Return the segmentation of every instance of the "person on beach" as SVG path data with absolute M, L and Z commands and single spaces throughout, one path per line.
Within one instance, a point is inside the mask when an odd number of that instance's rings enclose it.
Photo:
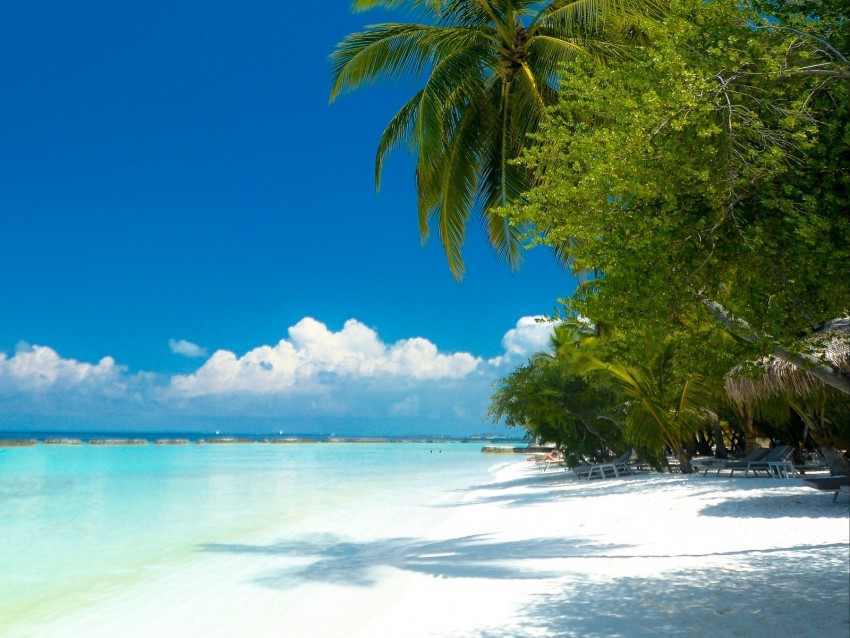
M 563 460 L 563 456 L 561 452 L 555 448 L 545 453 L 537 453 L 527 456 L 526 459 L 529 463 L 533 463 L 539 465 L 551 462 L 557 462 Z

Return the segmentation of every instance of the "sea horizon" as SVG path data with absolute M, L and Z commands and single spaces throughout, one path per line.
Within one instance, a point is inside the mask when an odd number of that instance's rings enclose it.
M 40 443 L 50 439 L 64 439 L 88 442 L 92 440 L 127 441 L 143 441 L 147 443 L 154 443 L 159 440 L 186 440 L 192 442 L 214 441 L 219 442 L 254 442 L 258 443 L 279 442 L 327 443 L 353 442 L 422 443 L 440 442 L 451 443 L 477 443 L 481 442 L 510 444 L 529 443 L 528 439 L 520 436 L 512 437 L 485 434 L 464 436 L 444 434 L 354 434 L 337 435 L 333 432 L 305 432 L 242 430 L 233 429 L 221 430 L 123 430 L 93 428 L 84 430 L 76 429 L 0 429 L 0 447 L 5 442 L 33 441 Z

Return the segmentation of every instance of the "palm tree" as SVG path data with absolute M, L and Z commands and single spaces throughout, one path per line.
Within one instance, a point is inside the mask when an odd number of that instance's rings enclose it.
M 406 140 L 416 159 L 419 225 L 422 241 L 427 240 L 433 216 L 453 275 L 459 280 L 465 271 L 461 252 L 468 220 L 475 210 L 480 213 L 494 250 L 514 268 L 518 267 L 523 231 L 497 212 L 497 208 L 511 202 L 531 185 L 530 174 L 514 162 L 544 117 L 546 107 L 556 102 L 559 75 L 564 64 L 581 55 L 600 62 L 623 55 L 640 37 L 636 24 L 638 16 L 659 13 L 663 0 L 553 0 L 546 2 L 523 0 L 354 0 L 353 9 L 359 11 L 375 8 L 406 9 L 424 20 L 421 24 L 384 23 L 346 37 L 331 55 L 334 82 L 330 99 L 381 79 L 393 79 L 406 74 L 425 75 L 424 86 L 394 115 L 380 139 L 376 157 L 376 188 L 380 188 L 382 164 L 390 151 Z
M 632 442 L 655 449 L 662 444 L 674 451 L 680 461 L 680 468 L 683 473 L 693 473 L 688 445 L 711 415 L 705 408 L 710 398 L 710 390 L 698 376 L 681 377 L 676 370 L 676 345 L 669 341 L 646 367 L 606 362 L 588 355 L 583 358 L 580 365 L 582 372 L 602 371 L 608 373 L 616 382 L 623 394 L 630 399 L 626 423 L 627 436 Z

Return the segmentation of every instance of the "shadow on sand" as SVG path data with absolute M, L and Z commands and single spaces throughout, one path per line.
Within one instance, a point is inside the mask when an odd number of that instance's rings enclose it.
M 445 579 L 477 579 L 513 586 L 508 581 L 544 580 L 544 587 L 531 587 L 506 626 L 483 626 L 473 634 L 453 634 L 444 638 L 542 638 L 650 637 L 791 635 L 824 638 L 847 638 L 850 624 L 850 583 L 846 580 L 850 564 L 847 543 L 804 544 L 723 552 L 648 554 L 629 544 L 603 544 L 589 538 L 549 537 L 505 541 L 483 533 L 435 541 L 406 537 L 353 540 L 332 533 L 265 544 L 207 544 L 200 551 L 275 557 L 273 569 L 266 564 L 252 580 L 259 586 L 284 591 L 308 582 L 371 588 L 386 576 L 387 568 Z M 847 517 L 847 508 L 793 483 L 714 481 L 690 478 L 675 479 L 687 482 L 691 496 L 709 500 L 699 514 L 712 517 L 759 517 L 772 519 L 799 516 L 815 519 Z M 581 485 L 554 477 L 526 476 L 511 482 L 473 488 L 473 503 L 490 502 L 516 507 L 552 501 L 592 498 L 607 494 L 636 492 L 632 480 L 659 484 L 638 489 L 669 489 L 670 477 L 639 476 Z M 721 503 L 714 497 L 731 492 Z
M 508 507 L 528 507 L 540 504 L 635 493 L 635 483 L 640 483 L 640 489 L 651 489 L 654 493 L 677 490 L 682 483 L 687 484 L 691 498 L 707 497 L 711 499 L 728 492 L 735 492 L 724 502 L 705 505 L 699 513 L 704 516 L 762 518 L 847 518 L 850 513 L 850 504 L 846 500 L 832 503 L 832 494 L 802 487 L 799 480 L 724 478 L 662 474 L 644 474 L 590 481 L 579 481 L 574 477 L 564 476 L 564 472 L 548 473 L 534 472 L 514 480 L 497 483 L 477 485 L 462 491 L 475 494 L 462 500 L 465 505 L 492 504 Z M 455 503 L 447 503 L 443 507 L 456 507 Z
M 201 550 L 210 552 L 266 555 L 311 562 L 259 575 L 254 581 L 261 586 L 284 591 L 307 581 L 366 588 L 378 583 L 381 568 L 389 567 L 444 579 L 546 579 L 546 593 L 527 597 L 508 627 L 482 627 L 475 638 L 604 637 L 654 638 L 658 636 L 698 636 L 710 627 L 710 635 L 747 636 L 773 634 L 845 638 L 848 629 L 847 604 L 850 594 L 846 578 L 848 563 L 846 544 L 811 545 L 707 554 L 649 555 L 628 552 L 629 546 L 597 544 L 584 539 L 542 538 L 511 542 L 495 541 L 483 534 L 436 541 L 394 538 L 355 542 L 327 535 L 317 538 L 284 541 L 267 545 L 205 545 Z M 673 559 L 677 567 L 644 575 L 640 573 L 646 559 Z M 780 609 L 766 609 L 759 602 L 759 591 L 770 589 L 769 600 L 788 601 Z M 826 598 L 834 611 L 828 618 L 809 617 L 810 611 Z M 611 560 L 627 561 L 629 576 L 609 577 Z M 562 570 L 565 563 L 578 568 L 561 571 L 551 566 L 556 562 Z
M 548 637 L 577 638 L 608 638 L 615 636 L 642 638 L 701 636 L 759 636 L 780 635 L 825 638 L 847 638 L 850 620 L 846 572 L 835 559 L 830 566 L 822 552 L 808 552 L 800 556 L 766 557 L 762 560 L 749 561 L 746 569 L 691 568 L 670 571 L 654 577 L 632 576 L 606 580 L 602 577 L 573 579 L 565 583 L 554 583 L 551 592 L 531 598 L 510 627 L 487 628 L 476 634 L 476 638 L 533 638 Z M 760 599 L 760 591 L 770 590 L 769 601 L 783 600 L 782 606 L 765 605 Z M 821 615 L 812 612 L 819 609 L 831 612 Z
M 386 566 L 443 578 L 527 579 L 556 578 L 560 573 L 552 569 L 540 569 L 540 560 L 585 556 L 622 548 L 611 545 L 603 546 L 580 540 L 544 538 L 511 542 L 495 541 L 483 534 L 436 541 L 425 541 L 412 538 L 392 538 L 364 541 L 346 541 L 334 535 L 325 535 L 319 538 L 285 541 L 268 545 L 242 545 L 210 544 L 200 547 L 204 552 L 253 553 L 297 559 L 312 558 L 312 563 L 282 570 L 277 574 L 266 574 L 258 579 L 259 584 L 284 590 L 306 581 L 358 586 L 371 586 L 377 582 L 377 570 Z
M 728 516 L 765 519 L 806 517 L 811 518 L 848 518 L 850 510 L 847 503 L 833 502 L 831 493 L 826 494 L 809 488 L 801 488 L 806 491 L 797 490 L 789 492 L 780 491 L 768 494 L 755 494 L 751 496 L 742 496 L 734 500 L 705 506 L 700 511 L 701 516 Z

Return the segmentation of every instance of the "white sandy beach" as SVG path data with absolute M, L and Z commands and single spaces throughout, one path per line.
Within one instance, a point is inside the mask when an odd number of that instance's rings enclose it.
M 848 499 L 802 487 L 799 480 L 752 479 L 654 474 L 580 483 L 567 472 L 539 472 L 521 461 L 503 468 L 496 481 L 448 495 L 423 495 L 423 501 L 403 507 L 391 502 L 362 516 L 353 507 L 298 535 L 238 545 L 204 548 L 208 558 L 185 569 L 155 575 L 145 585 L 108 600 L 96 601 L 39 628 L 38 637 L 160 636 L 195 637 L 255 636 L 388 638 L 393 637 L 514 637 L 801 636 L 845 638 L 850 634 L 850 532 Z

